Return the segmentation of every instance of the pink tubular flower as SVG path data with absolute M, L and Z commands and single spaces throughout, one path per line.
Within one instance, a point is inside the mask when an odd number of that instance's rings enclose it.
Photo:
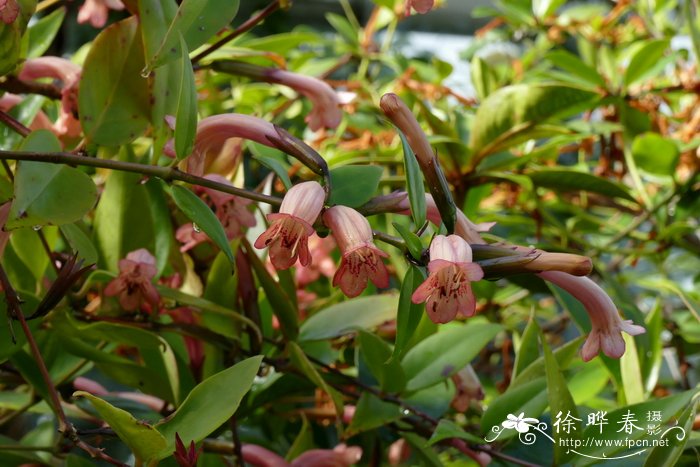
M 58 119 L 54 125 L 54 132 L 60 136 L 77 137 L 82 131 L 79 121 L 76 117 L 78 106 L 77 98 L 79 82 L 81 74 L 81 68 L 68 60 L 58 57 L 45 56 L 26 60 L 18 76 L 19 80 L 33 80 L 48 77 L 56 79 L 63 83 L 61 94 L 61 107 Z
M 340 100 L 336 92 L 325 82 L 317 78 L 277 69 L 272 69 L 264 74 L 268 81 L 288 86 L 292 88 L 313 102 L 313 108 L 310 114 L 306 116 L 305 120 L 312 131 L 316 131 L 322 128 L 335 128 L 339 125 L 342 118 L 342 113 L 340 109 Z
M 433 8 L 434 4 L 434 0 L 406 0 L 406 16 L 410 15 L 410 10 L 411 8 L 415 9 L 418 13 L 423 14 L 427 13 Z
M 109 9 L 116 10 L 124 10 L 124 4 L 119 0 L 85 0 L 84 4 L 80 7 L 77 20 L 81 24 L 88 22 L 95 28 L 102 28 L 106 23 Z
M 335 263 L 330 254 L 334 249 L 336 245 L 332 237 L 330 236 L 322 238 L 315 235 L 309 238 L 308 244 L 311 256 L 315 261 L 307 267 L 298 267 L 295 272 L 295 276 L 298 287 L 303 287 L 319 279 L 321 275 L 332 278 L 336 271 Z
M 278 135 L 273 124 L 260 118 L 242 114 L 230 113 L 203 118 L 198 124 L 194 148 L 192 153 L 187 160 L 187 172 L 197 175 L 203 175 L 204 167 L 207 160 L 212 152 L 218 154 L 219 164 L 225 164 L 226 159 L 234 159 L 238 156 L 234 146 L 229 146 L 230 150 L 229 154 L 221 154 L 222 150 L 226 150 L 225 143 L 232 138 L 241 138 L 251 140 L 270 147 L 276 148 L 269 138 L 277 139 Z
M 118 263 L 120 271 L 118 277 L 109 283 L 104 292 L 106 296 L 114 296 L 119 295 L 119 301 L 123 309 L 127 311 L 139 310 L 145 303 L 149 306 L 151 312 L 158 310 L 160 297 L 152 281 L 157 272 L 155 258 L 145 249 L 140 249 L 131 252 Z
M 333 286 L 339 286 L 345 295 L 349 297 L 357 297 L 366 287 L 369 279 L 379 288 L 387 288 L 389 283 L 389 275 L 381 258 L 389 256 L 374 245 L 372 229 L 366 218 L 353 209 L 345 206 L 334 206 L 326 211 L 323 216 L 324 223 L 330 228 L 342 254 L 341 263 L 333 279 Z
M 20 10 L 19 3 L 15 0 L 0 0 L 0 19 L 3 23 L 8 24 L 13 23 L 19 14 Z
M 362 455 L 362 448 L 355 446 L 348 446 L 344 444 L 340 444 L 333 449 L 315 449 L 304 452 L 290 463 L 286 461 L 279 455 L 261 446 L 249 444 L 242 444 L 242 456 L 245 463 L 255 467 L 349 467 L 359 461 Z
M 243 227 L 252 227 L 256 225 L 255 217 L 248 209 L 251 200 L 226 193 L 211 188 L 203 187 L 199 190 L 207 197 L 223 227 L 229 240 L 243 236 Z M 210 239 L 205 233 L 196 231 L 190 222 L 179 227 L 176 233 L 177 240 L 184 244 L 179 251 L 185 252 Z M 204 178 L 231 186 L 231 182 L 224 177 L 216 174 L 211 174 L 204 177 Z
M 439 235 L 433 239 L 430 249 L 429 277 L 416 289 L 412 296 L 413 303 L 419 303 L 426 302 L 426 309 L 431 320 L 436 323 L 446 323 L 454 319 L 458 313 L 467 317 L 473 316 L 475 312 L 475 301 L 471 288 L 470 282 L 477 281 L 483 277 L 483 272 L 480 266 L 472 262 L 472 255 L 470 246 L 465 240 L 456 235 L 445 236 Z
M 557 271 L 547 271 L 537 274 L 542 278 L 562 288 L 583 304 L 591 320 L 592 328 L 590 333 L 581 350 L 581 356 L 584 361 L 590 361 L 602 350 L 604 354 L 611 358 L 619 358 L 625 353 L 625 343 L 621 333 L 625 332 L 632 336 L 644 333 L 645 329 L 641 326 L 633 324 L 631 320 L 622 321 L 616 307 L 610 298 L 597 284 L 587 277 L 580 277 Z
M 302 266 L 308 266 L 311 262 L 308 246 L 308 239 L 314 232 L 313 224 L 318 217 L 323 206 L 326 194 L 320 184 L 314 181 L 294 185 L 287 193 L 282 202 L 279 213 L 270 214 L 266 217 L 271 223 L 267 230 L 259 236 L 254 245 L 258 250 L 269 246 L 270 260 L 276 269 L 287 269 L 293 265 L 298 257 Z

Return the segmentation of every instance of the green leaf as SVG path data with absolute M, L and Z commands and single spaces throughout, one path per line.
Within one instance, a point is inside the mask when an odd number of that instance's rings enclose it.
M 84 260 L 86 265 L 92 264 L 96 264 L 98 260 L 98 254 L 96 249 L 90 238 L 89 238 L 77 224 L 66 224 L 59 227 L 61 231 L 68 242 L 72 250 L 78 253 L 78 257 Z
M 589 425 L 584 429 L 581 438 L 603 439 L 610 442 L 602 446 L 594 445 L 583 446 L 578 450 L 582 455 L 601 457 L 611 457 L 617 453 L 626 449 L 625 440 L 637 440 L 647 436 L 646 424 L 649 411 L 660 411 L 661 421 L 652 423 L 659 425 L 664 431 L 675 425 L 679 415 L 686 410 L 692 399 L 697 396 L 698 390 L 695 389 L 664 398 L 657 398 L 641 403 L 622 407 L 607 413 L 608 424 L 601 427 L 594 425 Z M 634 425 L 643 427 L 641 430 L 633 429 L 631 434 L 624 431 L 623 418 L 629 414 L 635 420 Z M 676 428 L 667 434 L 667 438 L 672 438 L 679 434 Z
M 404 277 L 401 288 L 398 305 L 398 310 L 396 320 L 396 334 L 393 355 L 400 358 L 403 354 L 409 342 L 420 322 L 424 308 L 424 304 L 414 304 L 411 299 L 412 294 L 425 278 L 423 270 L 411 264 Z
M 29 127 L 45 102 L 46 97 L 38 95 L 30 95 L 22 100 L 18 105 L 11 109 L 8 113 L 14 118 L 25 126 Z M 10 150 L 15 149 L 22 140 L 21 136 L 13 131 L 9 126 L 3 125 L 0 128 L 0 149 Z
M 10 242 L 16 254 L 32 274 L 34 280 L 41 281 L 47 268 L 50 264 L 48 256 L 42 245 L 41 239 L 33 229 L 27 228 L 15 230 L 10 238 Z M 55 244 L 56 238 L 56 228 L 43 228 L 44 236 L 50 248 Z
M 42 56 L 49 48 L 60 28 L 64 19 L 66 12 L 66 7 L 61 7 L 43 17 L 30 26 L 28 30 L 28 40 L 29 48 L 27 52 L 27 58 L 34 58 Z
M 625 333 L 622 334 L 626 345 L 625 353 L 620 359 L 620 367 L 622 380 L 626 402 L 630 404 L 638 403 L 646 400 L 644 388 L 637 349 L 634 338 Z
M 97 207 L 95 211 L 95 218 L 94 231 L 96 245 L 106 267 L 112 271 L 117 271 L 118 261 L 126 256 L 130 252 L 143 247 L 153 252 L 152 243 L 154 235 L 153 223 L 150 213 L 150 205 L 145 186 L 141 183 L 141 175 L 118 171 L 111 171 L 108 176 Z
M 262 287 L 275 315 L 278 319 L 283 333 L 286 338 L 292 340 L 296 340 L 299 334 L 298 313 L 293 301 L 286 294 L 278 282 L 274 280 L 260 259 L 252 249 L 248 243 L 246 246 L 247 256 L 254 271 Z
M 182 36 L 180 36 L 180 43 L 182 54 L 180 61 L 180 80 L 178 92 L 178 103 L 176 117 L 176 125 L 174 135 L 174 139 L 175 151 L 179 161 L 190 155 L 193 147 L 197 128 L 197 96 L 193 70 L 191 62 L 189 58 L 187 46 Z
M 327 13 L 325 16 L 327 20 L 331 25 L 349 44 L 358 45 L 359 41 L 358 37 L 359 31 L 345 17 L 332 13 Z
M 333 305 L 320 311 L 309 318 L 303 323 L 300 331 L 299 340 L 303 341 L 329 339 L 352 333 L 359 329 L 371 329 L 395 317 L 398 298 L 394 293 L 355 298 Z
M 417 260 L 421 260 L 424 249 L 422 244 L 420 238 L 407 227 L 395 222 L 391 223 L 396 229 L 399 233 L 405 242 L 408 250 L 412 257 Z
M 537 360 L 540 355 L 539 350 L 539 344 L 538 335 L 540 329 L 535 319 L 534 313 L 532 313 L 529 321 L 522 335 L 519 348 L 517 349 L 513 371 L 512 380 L 515 380 L 521 372 L 535 361 Z
M 315 385 L 329 396 L 334 403 L 337 415 L 341 418 L 344 410 L 343 407 L 342 396 L 326 382 L 296 342 L 291 341 L 287 343 L 287 348 L 291 363 Z
M 360 347 L 366 364 L 372 374 L 379 383 L 381 389 L 386 392 L 394 393 L 402 391 L 405 385 L 405 378 L 402 367 L 397 359 L 392 359 L 392 350 L 388 344 L 381 338 L 373 334 L 360 330 L 358 335 Z
M 138 5 L 138 13 L 142 26 L 141 30 L 145 53 L 145 57 L 149 58 L 156 54 L 162 42 L 168 31 L 170 25 L 176 16 L 178 8 L 178 3 L 174 0 L 139 0 Z
M 541 20 L 545 19 L 553 15 L 560 6 L 565 3 L 565 0 L 533 0 L 532 3 L 533 12 L 536 17 Z
M 406 391 L 414 391 L 431 386 L 449 377 L 460 370 L 470 362 L 503 328 L 499 325 L 471 319 L 468 324 L 444 326 L 436 333 L 423 340 L 407 352 L 402 362 L 407 380 Z
M 678 461 L 690 439 L 697 411 L 698 401 L 689 403 L 689 405 L 678 418 L 677 428 L 674 428 L 666 437 L 669 441 L 668 445 L 664 446 L 660 445 L 653 448 L 649 454 L 644 464 L 644 467 L 673 467 L 681 464 Z M 679 428 L 684 431 L 680 432 Z
M 213 432 L 236 412 L 244 395 L 249 391 L 262 361 L 263 356 L 255 356 L 242 361 L 204 380 L 193 389 L 182 404 L 173 415 L 157 424 L 156 429 L 164 436 L 168 446 L 160 452 L 159 458 L 162 459 L 171 455 L 175 444 L 175 434 L 178 433 L 182 440 L 186 443 L 193 441 L 197 443 Z
M 78 101 L 80 121 L 87 140 L 94 143 L 109 146 L 118 146 L 132 141 L 145 132 L 151 117 L 148 80 L 140 76 L 144 65 L 142 41 L 137 17 L 133 16 L 109 26 L 101 32 L 94 41 L 86 58 L 83 68 Z
M 389 424 L 394 421 L 399 420 L 402 416 L 401 409 L 398 405 L 383 401 L 374 395 L 368 392 L 363 392 L 358 400 L 354 414 L 346 433 L 347 436 L 353 436 L 359 433 L 375 429 Z
M 462 439 L 475 444 L 483 444 L 483 440 L 465 431 L 454 422 L 447 419 L 441 419 L 438 425 L 435 429 L 432 436 L 428 441 L 428 445 L 432 445 L 440 441 L 453 438 Z
M 189 50 L 194 50 L 227 26 L 235 17 L 239 7 L 239 0 L 184 0 L 180 5 L 175 16 L 164 35 L 155 53 L 151 54 L 147 58 L 147 72 L 160 66 L 181 56 L 180 35 L 184 38 Z
M 579 57 L 565 50 L 554 50 L 546 54 L 545 58 L 553 64 L 566 72 L 576 76 L 591 85 L 596 86 L 605 87 L 606 83 L 602 76 L 592 67 L 583 62 Z
M 597 94 L 576 87 L 547 84 L 518 84 L 502 88 L 489 95 L 481 104 L 475 115 L 471 135 L 470 147 L 481 157 L 502 150 L 528 138 L 536 131 L 537 126 L 555 117 L 561 117 L 590 107 L 597 98 Z
M 235 260 L 222 224 L 206 203 L 188 189 L 178 185 L 173 185 L 171 188 L 172 197 L 175 203 L 189 219 L 205 232 L 226 255 L 230 262 L 232 270 L 235 266 Z
M 0 77 L 14 70 L 20 58 L 23 49 L 22 44 L 24 32 L 37 4 L 36 0 L 18 0 L 19 14 L 16 19 L 8 24 L 4 21 L 0 21 Z M 5 7 L 5 2 L 2 7 Z
M 411 209 L 411 213 L 414 223 L 417 228 L 422 227 L 426 221 L 426 212 L 425 189 L 423 175 L 415 155 L 408 142 L 404 134 L 398 128 L 396 129 L 401 139 L 404 158 L 404 167 L 406 174 L 406 186 Z
M 572 457 L 573 453 L 559 441 L 563 439 L 569 439 L 580 440 L 580 424 L 574 418 L 580 421 L 575 403 L 568 389 L 567 384 L 555 357 L 543 334 L 540 334 L 544 355 L 548 401 L 553 419 L 563 423 L 572 422 L 573 424 L 569 430 L 565 429 L 565 425 L 553 426 L 555 461 L 557 465 L 561 465 Z
M 680 155 L 679 147 L 671 140 L 663 137 L 656 133 L 647 132 L 636 136 L 632 145 L 632 155 L 637 166 L 646 172 L 661 175 L 673 175 L 675 171 Z
M 638 82 L 646 78 L 659 62 L 670 45 L 669 40 L 665 39 L 659 40 L 651 40 L 637 50 L 632 57 L 624 75 L 624 82 L 625 86 L 629 86 Z
M 383 170 L 381 166 L 344 166 L 330 170 L 331 185 L 332 189 L 329 204 L 334 205 L 343 205 L 355 208 L 364 204 L 373 197 L 377 189 Z
M 547 385 L 545 377 L 540 377 L 525 384 L 515 387 L 511 386 L 507 391 L 496 398 L 489 404 L 481 419 L 481 427 L 486 439 L 493 439 L 492 431 L 494 427 L 500 427 L 502 422 L 506 420 L 508 414 L 514 414 L 525 413 L 527 417 L 538 417 L 546 408 L 548 404 L 546 391 Z M 518 434 L 515 430 L 506 430 L 499 438 L 499 440 L 505 440 Z
M 571 170 L 543 170 L 536 172 L 528 174 L 535 185 L 562 192 L 575 191 L 588 191 L 610 197 L 617 197 L 633 201 L 635 201 L 625 186 L 588 173 Z
M 150 209 L 154 230 L 155 254 L 157 265 L 158 276 L 162 275 L 164 270 L 168 265 L 170 253 L 173 246 L 174 233 L 170 216 L 170 210 L 165 195 L 165 191 L 163 187 L 163 182 L 155 178 L 151 178 L 144 186 L 147 192 L 148 200 L 148 205 Z
M 475 55 L 472 59 L 470 66 L 471 79 L 478 98 L 481 101 L 485 100 L 489 95 L 497 89 L 498 85 L 496 72 L 494 70 L 487 62 L 478 56 Z
M 166 446 L 166 440 L 154 427 L 147 423 L 136 419 L 128 412 L 119 408 L 115 407 L 107 402 L 84 391 L 78 391 L 73 394 L 74 397 L 85 397 L 91 403 L 102 419 L 108 423 L 110 427 L 117 435 L 132 451 L 138 460 L 149 462 L 158 458 L 159 454 Z
M 9 230 L 20 227 L 52 224 L 57 225 L 72 223 L 82 218 L 95 204 L 97 197 L 97 189 L 91 178 L 80 170 L 64 165 L 22 161 L 17 164 L 15 183 L 14 199 L 6 226 Z M 60 141 L 48 130 L 38 130 L 28 135 L 21 147 L 23 151 L 46 152 L 61 151 Z

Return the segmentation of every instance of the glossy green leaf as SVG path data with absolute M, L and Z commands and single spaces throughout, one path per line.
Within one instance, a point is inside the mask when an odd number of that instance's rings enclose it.
M 204 380 L 194 388 L 173 415 L 156 425 L 156 429 L 162 434 L 168 446 L 158 454 L 161 459 L 171 455 L 174 449 L 176 432 L 184 440 L 198 442 L 213 432 L 236 412 L 244 396 L 250 389 L 262 361 L 262 356 L 255 356 L 242 361 Z
M 404 134 L 397 128 L 402 144 L 403 152 L 404 168 L 406 175 L 406 187 L 411 209 L 411 213 L 415 225 L 418 229 L 426 223 L 426 212 L 425 189 L 423 175 L 415 155 L 408 142 Z
M 180 35 L 184 38 L 189 50 L 194 50 L 228 25 L 235 17 L 239 7 L 239 0 L 184 0 L 180 5 L 174 18 L 168 27 L 155 53 L 151 54 L 147 58 L 147 66 L 149 71 L 170 61 L 175 60 L 181 56 Z
M 678 461 L 691 438 L 698 405 L 698 401 L 693 401 L 688 406 L 678 418 L 678 423 L 671 433 L 665 436 L 669 440 L 668 445 L 661 445 L 653 448 L 645 460 L 644 467 L 673 467 L 681 464 Z
M 168 265 L 171 250 L 174 243 L 174 234 L 170 215 L 170 211 L 163 186 L 163 182 L 155 178 L 151 178 L 144 186 L 147 192 L 148 201 L 154 228 L 154 250 L 158 274 L 159 277 Z
M 49 259 L 43 247 L 42 242 L 37 232 L 30 228 L 22 228 L 14 231 L 10 238 L 10 243 L 19 258 L 32 274 L 34 280 L 41 281 L 47 268 L 50 264 Z M 49 247 L 55 244 L 57 236 L 56 228 L 48 227 L 41 230 L 43 233 Z
M 66 7 L 60 7 L 37 21 L 28 28 L 28 37 L 29 48 L 27 52 L 27 58 L 34 58 L 42 56 L 50 47 L 63 22 L 66 12 Z
M 448 419 L 441 419 L 438 425 L 435 429 L 427 444 L 432 445 L 443 440 L 452 438 L 463 439 L 471 443 L 482 444 L 483 440 L 465 431 L 454 422 Z
M 171 188 L 172 197 L 175 203 L 189 219 L 208 235 L 211 240 L 225 253 L 231 264 L 232 270 L 235 265 L 235 260 L 222 224 L 206 203 L 188 189 L 178 185 L 173 185 Z
M 697 396 L 698 390 L 694 389 L 664 398 L 656 398 L 640 403 L 619 408 L 607 413 L 608 424 L 602 426 L 602 434 L 599 426 L 589 425 L 583 430 L 582 439 L 591 438 L 609 440 L 611 445 L 597 446 L 593 445 L 583 446 L 579 449 L 580 453 L 587 456 L 610 457 L 626 449 L 624 439 L 637 440 L 648 436 L 646 428 L 648 414 L 652 411 L 660 412 L 661 422 L 652 422 L 662 428 L 662 433 L 675 425 L 679 415 L 686 410 L 692 399 Z M 623 418 L 629 415 L 630 421 L 634 420 L 634 425 L 643 429 L 632 429 L 630 434 L 624 429 Z M 681 434 L 677 429 L 672 429 L 664 436 L 670 438 Z M 617 445 L 616 440 L 621 440 Z
M 15 178 L 15 197 L 6 226 L 8 229 L 49 224 L 60 225 L 74 222 L 82 218 L 95 204 L 97 197 L 97 189 L 91 178 L 80 170 L 64 165 L 22 161 L 18 163 Z M 40 130 L 30 133 L 20 148 L 25 151 L 47 152 L 60 151 L 60 143 L 52 133 L 47 130 Z
M 98 254 L 96 248 L 89 237 L 77 224 L 66 224 L 59 227 L 63 235 L 67 240 L 72 250 L 78 253 L 78 257 L 84 260 L 84 265 L 96 264 L 98 260 Z
M 529 174 L 529 176 L 536 185 L 558 191 L 566 192 L 571 191 L 587 191 L 610 197 L 617 197 L 633 201 L 634 199 L 627 190 L 626 186 L 594 175 L 582 172 L 570 170 L 543 170 Z
M 334 403 L 337 415 L 340 417 L 344 413 L 342 396 L 324 380 L 320 373 L 313 365 L 299 345 L 293 341 L 287 342 L 287 349 L 291 363 L 314 384 L 329 396 Z
M 141 182 L 141 175 L 118 171 L 111 171 L 107 179 L 96 209 L 94 227 L 95 243 L 106 268 L 114 272 L 118 270 L 118 261 L 126 256 L 130 252 L 143 247 L 152 252 L 153 224 L 150 213 L 150 205 L 145 186 Z
M 74 397 L 83 397 L 89 400 L 102 419 L 108 423 L 110 427 L 117 435 L 132 451 L 138 460 L 149 462 L 158 458 L 159 454 L 166 446 L 166 440 L 154 427 L 147 423 L 136 419 L 128 412 L 112 405 L 104 400 L 84 391 L 78 391 L 73 394 Z
M 300 341 L 327 339 L 333 338 L 354 332 L 359 329 L 371 329 L 395 317 L 398 296 L 394 294 L 385 294 L 373 296 L 355 298 L 331 306 L 320 311 L 309 318 L 302 325 L 299 337 Z
M 407 227 L 395 222 L 391 224 L 396 228 L 399 233 L 405 242 L 407 247 L 408 251 L 413 258 L 417 260 L 421 260 L 424 250 L 423 245 L 419 237 L 414 233 Z
M 673 175 L 675 171 L 680 155 L 679 147 L 671 140 L 663 137 L 656 133 L 647 132 L 636 136 L 632 145 L 632 155 L 637 166 L 641 169 L 652 174 L 665 175 Z
M 663 39 L 651 40 L 637 50 L 632 57 L 624 75 L 624 83 L 627 87 L 646 78 L 649 74 L 657 65 L 668 49 L 670 44 L 668 40 Z
M 383 401 L 374 395 L 368 392 L 363 392 L 358 400 L 352 420 L 345 435 L 350 436 L 363 432 L 375 429 L 400 419 L 402 416 L 401 409 L 398 405 Z
M 584 337 L 580 337 L 565 344 L 553 351 L 554 356 L 560 369 L 567 369 L 578 355 L 579 349 L 584 340 Z M 517 377 L 512 380 L 511 387 L 513 388 L 527 383 L 545 376 L 545 366 L 544 355 L 535 360 L 523 370 L 517 373 Z
M 547 394 L 546 390 L 547 386 L 546 378 L 543 376 L 516 387 L 511 386 L 507 391 L 496 398 L 490 403 L 483 415 L 481 421 L 482 432 L 484 432 L 485 439 L 492 439 L 494 435 L 492 431 L 493 427 L 500 428 L 502 422 L 506 420 L 508 414 L 516 414 L 524 413 L 528 417 L 535 418 L 542 414 L 548 405 Z M 515 430 L 506 430 L 499 438 L 499 440 L 505 440 L 518 434 Z
M 595 93 L 570 86 L 543 84 L 518 84 L 502 88 L 489 95 L 482 103 L 477 111 L 472 128 L 470 146 L 478 154 L 482 156 L 502 150 L 532 136 L 539 125 L 555 117 L 561 117 L 590 107 L 597 97 Z
M 493 92 L 497 89 L 497 75 L 493 68 L 484 60 L 478 56 L 475 55 L 472 59 L 470 66 L 471 79 L 478 98 L 482 101 L 488 97 Z
M 197 128 L 197 96 L 193 70 L 184 38 L 180 36 L 181 57 L 180 62 L 180 76 L 178 94 L 178 103 L 176 117 L 176 124 L 174 134 L 174 143 L 176 155 L 180 161 L 190 155 L 193 147 Z
M 545 58 L 559 68 L 570 74 L 574 75 L 591 85 L 605 87 L 606 83 L 602 76 L 592 67 L 583 62 L 579 57 L 565 50 L 555 50 L 548 53 Z
M 539 358 L 540 354 L 539 349 L 539 342 L 538 335 L 540 329 L 535 319 L 534 313 L 533 313 L 522 335 L 519 348 L 517 349 L 513 371 L 512 379 L 515 380 L 520 373 L 526 368 Z
M 626 347 L 624 355 L 620 359 L 620 368 L 625 397 L 628 404 L 638 403 L 646 400 L 644 388 L 637 349 L 634 338 L 625 333 L 622 334 L 625 341 Z
M 411 265 L 407 271 L 402 282 L 398 305 L 394 351 L 394 356 L 400 358 L 403 354 L 407 346 L 419 324 L 424 312 L 424 304 L 414 304 L 411 299 L 412 294 L 425 278 L 423 271 L 418 267 Z
M 553 433 L 555 441 L 554 451 L 555 455 L 555 462 L 560 465 L 570 459 L 574 454 L 558 440 L 565 439 L 578 440 L 581 426 L 576 406 L 568 389 L 566 380 L 549 345 L 546 341 L 544 335 L 540 335 L 543 349 L 547 387 L 548 402 L 553 420 L 553 425 L 559 421 L 560 425 L 554 427 Z M 570 429 L 566 428 L 567 419 L 572 424 Z
M 163 40 L 168 32 L 169 27 L 176 16 L 178 8 L 178 3 L 174 0 L 139 0 L 138 5 L 138 13 L 142 26 L 141 30 L 145 52 L 145 57 L 148 59 L 157 53 Z M 177 41 L 178 36 L 174 37 Z
M 19 13 L 16 19 L 8 24 L 4 21 L 0 21 L 0 76 L 3 76 L 14 70 L 21 56 L 22 50 L 22 38 L 24 34 L 28 23 L 37 5 L 37 0 L 19 0 L 17 3 L 19 7 Z M 7 3 L 3 3 L 4 8 Z
M 379 383 L 381 390 L 392 393 L 400 392 L 405 387 L 405 377 L 401 366 L 398 359 L 392 359 L 392 349 L 382 338 L 362 330 L 358 334 L 360 348 L 366 364 L 372 374 Z
M 137 18 L 133 16 L 109 26 L 97 36 L 85 60 L 83 68 L 78 102 L 80 121 L 86 137 L 90 142 L 108 146 L 118 146 L 132 141 L 145 132 L 151 117 L 148 80 L 140 75 L 144 65 L 143 46 Z
M 278 319 L 283 333 L 287 339 L 296 340 L 299 334 L 298 313 L 293 301 L 289 299 L 279 283 L 272 277 L 260 259 L 248 244 L 246 246 L 247 256 L 258 280 L 263 289 L 275 315 Z
M 381 166 L 343 166 L 330 170 L 330 176 L 332 189 L 329 204 L 334 205 L 338 204 L 355 208 L 364 204 L 375 195 L 383 170 Z
M 467 324 L 444 326 L 435 334 L 423 340 L 407 352 L 402 362 L 407 380 L 407 391 L 414 391 L 433 385 L 449 377 L 460 370 L 470 362 L 502 329 L 501 325 L 484 322 L 476 322 L 473 318 Z

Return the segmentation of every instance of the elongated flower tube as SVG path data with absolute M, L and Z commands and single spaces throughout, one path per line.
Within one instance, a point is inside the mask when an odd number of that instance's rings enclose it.
M 279 213 L 268 214 L 267 218 L 271 223 L 267 230 L 259 236 L 254 245 L 258 249 L 269 247 L 270 260 L 276 269 L 288 269 L 299 259 L 301 266 L 308 266 L 311 262 L 308 246 L 308 239 L 314 232 L 313 225 L 319 215 L 325 201 L 325 193 L 321 185 L 313 180 L 295 185 L 287 192 L 282 202 Z
M 79 66 L 66 59 L 59 57 L 44 56 L 27 60 L 18 76 L 19 80 L 33 80 L 48 77 L 60 80 L 63 84 L 61 92 L 61 105 L 59 117 L 54 126 L 55 134 L 75 137 L 81 134 L 81 126 L 76 116 L 78 108 L 77 95 L 81 70 Z
M 418 13 L 423 14 L 427 13 L 433 8 L 434 4 L 434 0 L 406 0 L 406 16 L 410 15 L 410 9 L 412 8 L 418 12 Z
M 345 295 L 349 297 L 357 297 L 366 287 L 370 279 L 378 288 L 386 288 L 389 284 L 389 275 L 381 258 L 389 256 L 374 245 L 372 229 L 368 221 L 363 215 L 351 208 L 344 206 L 334 206 L 326 211 L 323 216 L 324 223 L 330 228 L 342 254 L 341 263 L 333 278 L 333 286 L 339 286 Z
M 102 28 L 106 23 L 109 11 L 109 9 L 116 10 L 124 10 L 124 4 L 119 0 L 85 0 L 84 4 L 80 8 L 77 19 L 80 24 L 88 22 L 95 28 Z
M 625 343 L 621 333 L 625 332 L 632 336 L 644 333 L 645 329 L 641 326 L 633 324 L 631 320 L 622 320 L 612 300 L 597 284 L 587 277 L 580 277 L 557 271 L 548 271 L 537 274 L 542 278 L 560 287 L 568 292 L 584 306 L 591 320 L 592 328 L 590 333 L 581 350 L 581 356 L 584 361 L 590 361 L 602 350 L 604 354 L 611 358 L 619 358 L 625 353 Z
M 311 113 L 306 116 L 305 120 L 311 130 L 316 131 L 322 128 L 335 128 L 339 125 L 342 118 L 341 104 L 340 99 L 334 89 L 323 80 L 313 77 L 275 68 L 263 67 L 243 62 L 232 60 L 220 60 L 211 64 L 212 68 L 219 71 L 241 75 L 260 80 L 283 85 L 290 87 L 310 100 L 313 105 Z
M 387 93 L 380 99 L 380 107 L 385 114 L 403 133 L 414 153 L 442 219 L 449 233 L 454 233 L 456 219 L 456 209 L 448 183 L 442 170 L 438 159 L 432 149 L 426 136 L 412 112 L 396 94 Z
M 220 153 L 228 139 L 235 138 L 241 138 L 251 140 L 270 147 L 276 147 L 272 141 L 278 138 L 277 132 L 273 124 L 265 120 L 249 115 L 233 113 L 212 116 L 202 119 L 198 125 L 193 151 L 187 160 L 187 172 L 197 175 L 202 175 L 207 157 L 210 152 Z M 232 151 L 229 157 L 233 159 L 238 156 Z M 226 155 L 220 154 L 219 157 L 226 159 Z
M 458 314 L 468 317 L 473 316 L 475 312 L 475 299 L 472 292 L 470 283 L 482 279 L 483 272 L 480 266 L 472 262 L 472 253 L 469 244 L 462 238 L 456 235 L 445 236 L 439 235 L 433 239 L 430 248 L 430 261 L 428 265 L 429 276 L 415 291 L 412 296 L 412 302 L 418 304 L 426 301 L 426 310 L 430 319 L 436 323 L 446 323 L 453 320 Z

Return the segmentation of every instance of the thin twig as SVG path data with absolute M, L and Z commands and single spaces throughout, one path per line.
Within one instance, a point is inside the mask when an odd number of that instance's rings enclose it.
M 52 99 L 61 99 L 61 89 L 53 84 L 30 81 L 23 81 L 13 76 L 6 76 L 0 80 L 0 89 L 17 94 L 36 94 L 45 96 Z
M 142 174 L 159 178 L 167 182 L 180 181 L 193 185 L 202 186 L 256 201 L 263 202 L 275 206 L 281 205 L 281 199 L 260 193 L 250 191 L 183 172 L 175 168 L 134 163 L 130 162 L 79 156 L 64 152 L 43 153 L 14 151 L 0 151 L 0 160 L 32 161 L 56 164 L 78 165 L 102 168 Z
M 7 112 L 0 110 L 0 122 L 22 137 L 26 137 L 31 131 L 31 130 L 7 113 Z
M 250 30 L 268 16 L 277 10 L 280 6 L 279 0 L 274 0 L 272 3 L 255 15 L 250 18 L 233 31 L 195 56 L 191 61 L 193 65 L 197 63 L 206 56 L 217 50 L 235 38 Z
M 122 467 L 127 465 L 106 454 L 101 450 L 90 445 L 79 439 L 74 427 L 68 420 L 63 409 L 58 392 L 52 380 L 37 344 L 28 325 L 21 308 L 21 300 L 11 283 L 4 269 L 0 263 L 0 282 L 4 291 L 8 311 L 12 318 L 19 321 L 36 364 L 47 388 L 53 409 L 59 423 L 59 431 L 66 438 L 95 458 L 99 458 L 116 466 Z

